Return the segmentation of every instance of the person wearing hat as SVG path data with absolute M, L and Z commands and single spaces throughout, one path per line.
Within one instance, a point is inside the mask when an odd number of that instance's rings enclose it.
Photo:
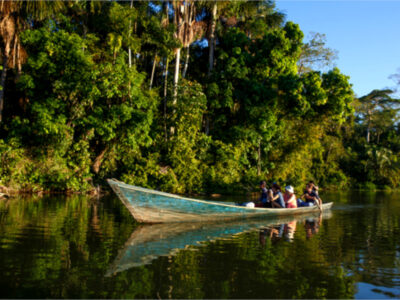
M 286 186 L 285 189 L 284 199 L 286 208 L 297 208 L 297 201 L 296 196 L 295 196 L 293 187 L 289 185 L 290 186 Z

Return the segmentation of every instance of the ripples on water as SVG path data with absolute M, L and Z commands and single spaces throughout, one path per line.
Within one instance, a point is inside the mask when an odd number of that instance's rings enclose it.
M 81 196 L 69 197 L 17 198 L 0 201 L 0 298 L 356 298 L 400 298 L 400 195 L 393 193 L 326 193 L 323 200 L 336 202 L 331 214 L 322 217 L 294 218 L 283 222 L 269 221 L 236 222 L 213 225 L 184 224 L 161 226 L 141 226 L 135 222 L 117 198 L 112 196 L 94 200 Z

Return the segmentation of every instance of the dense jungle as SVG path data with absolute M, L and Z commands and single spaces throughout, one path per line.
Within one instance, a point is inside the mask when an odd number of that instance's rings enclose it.
M 105 184 L 107 178 L 116 178 L 131 184 L 177 193 L 243 193 L 253 191 L 261 179 L 301 187 L 310 179 L 327 189 L 397 189 L 400 182 L 400 129 L 398 125 L 400 103 L 392 89 L 378 90 L 373 87 L 368 95 L 355 95 L 348 76 L 335 67 L 335 60 L 340 53 L 326 46 L 326 36 L 322 33 L 305 33 L 276 8 L 274 1 L 215 1 L 173 0 L 163 1 L 1 1 L 0 14 L 1 85 L 0 98 L 0 186 L 6 191 L 39 192 L 90 192 Z

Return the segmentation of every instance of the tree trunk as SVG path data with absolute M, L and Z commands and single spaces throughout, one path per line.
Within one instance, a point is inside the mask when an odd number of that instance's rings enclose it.
M 130 47 L 129 46 L 128 53 L 128 60 L 129 68 L 133 67 L 132 66 L 132 52 Z
M 209 44 L 209 66 L 208 75 L 209 77 L 211 73 L 214 65 L 214 54 L 215 48 L 214 50 L 215 40 L 216 21 L 217 11 L 217 1 L 215 1 L 213 6 L 212 13 L 212 17 Z
M 165 1 L 163 2 L 163 6 L 165 17 L 165 23 L 163 22 L 165 27 L 168 26 L 169 22 L 169 5 L 168 7 L 169 1 Z
M 169 60 L 167 56 L 164 71 L 164 109 L 163 113 L 164 125 L 164 130 L 165 140 L 166 142 L 168 138 L 167 131 L 167 126 L 166 122 L 167 118 L 167 91 L 168 83 L 167 78 L 168 80 L 168 74 Z
M 105 147 L 101 152 L 96 158 L 94 162 L 92 167 L 94 172 L 97 174 L 99 172 L 100 168 L 101 165 L 105 154 L 108 149 L 108 147 Z
M 173 98 L 173 104 L 175 105 L 177 103 L 178 89 L 179 73 L 180 65 L 180 58 L 181 48 L 178 48 L 176 53 L 175 68 L 174 78 L 173 85 L 174 83 Z
M 172 107 L 173 105 L 172 111 L 173 116 L 175 113 L 175 107 L 177 103 L 178 93 L 178 84 L 179 78 L 180 60 L 180 56 L 181 48 L 177 49 L 175 65 L 175 69 L 173 85 L 173 94 Z M 170 132 L 171 136 L 174 135 L 175 131 L 175 126 L 171 126 L 170 128 Z
M 131 68 L 132 64 L 132 54 L 131 47 L 129 47 L 128 50 L 128 58 L 129 68 Z M 131 23 L 131 19 L 129 22 L 129 39 L 131 36 L 131 28 L 132 24 Z M 133 0 L 131 0 L 130 5 L 130 9 L 134 8 L 133 7 Z
M 1 20 L 2 32 L 1 32 L 3 43 L 2 42 L 1 52 L 3 67 L 1 71 L 0 82 L 0 124 L 3 120 L 4 96 L 5 85 L 8 65 L 11 53 L 12 42 L 17 40 L 16 31 L 16 26 L 14 18 L 10 15 L 11 16 L 4 16 Z
M 187 49 L 186 55 L 184 68 L 182 74 L 182 78 L 185 78 L 186 76 L 187 71 L 188 67 L 189 60 L 190 54 L 190 46 L 188 46 Z
M 209 61 L 208 76 L 210 76 L 214 66 L 214 61 L 215 43 L 216 39 L 215 38 L 216 25 L 217 19 L 217 1 L 214 1 L 212 12 L 211 27 L 209 39 Z M 210 126 L 210 119 L 209 115 L 205 115 L 205 134 L 209 136 Z
M 13 68 L 17 67 L 16 66 L 17 50 L 17 38 L 14 38 L 13 49 Z
M 117 53 L 116 49 L 114 46 L 113 55 L 113 65 L 115 65 L 116 61 Z
M 156 65 L 157 59 L 157 54 L 156 52 L 153 63 L 151 76 L 150 81 L 149 89 L 151 90 L 152 88 L 155 72 Z
M 164 72 L 164 81 L 163 102 L 163 113 L 164 137 L 166 143 L 168 139 L 167 124 L 167 98 L 168 78 L 169 60 L 168 55 L 165 59 Z M 163 27 L 166 28 L 169 24 L 169 1 L 165 1 L 163 2 L 163 6 L 165 17 L 165 19 L 161 22 L 163 23 Z
M 85 40 L 87 35 L 88 29 L 86 25 L 87 19 L 86 21 L 87 17 L 85 17 L 85 20 L 83 26 L 83 39 Z M 85 46 L 83 46 L 82 49 L 83 53 L 85 53 Z
M 208 114 L 206 114 L 204 115 L 205 121 L 205 133 L 208 137 L 209 134 L 210 126 L 210 121 L 209 121 L 210 119 Z
M 261 140 L 259 140 L 258 151 L 257 171 L 257 175 L 260 176 L 261 174 Z
M 0 123 L 2 122 L 3 118 L 2 118 L 4 103 L 4 94 L 5 84 L 7 72 L 7 67 L 8 59 L 7 55 L 3 55 L 3 68 L 1 72 L 0 83 L 1 87 L 0 92 Z
M 21 50 L 21 46 L 19 42 L 17 45 L 17 67 L 18 75 L 21 75 L 22 73 L 22 67 Z
M 327 151 L 325 161 L 327 164 L 328 160 L 328 159 L 333 147 L 333 143 L 331 143 L 329 147 L 328 152 Z
M 367 113 L 368 113 L 367 129 L 367 133 L 366 138 L 368 144 L 370 141 L 370 127 L 371 121 L 372 111 L 370 110 L 369 109 Z
M 137 31 L 137 23 L 135 20 L 134 27 L 134 32 L 136 35 Z M 133 63 L 136 67 L 136 55 L 133 55 Z

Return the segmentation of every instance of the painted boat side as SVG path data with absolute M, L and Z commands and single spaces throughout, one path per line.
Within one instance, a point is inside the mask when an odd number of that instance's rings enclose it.
M 137 221 L 144 223 L 186 222 L 199 222 L 221 220 L 229 220 L 262 216 L 296 215 L 314 211 L 319 211 L 318 207 L 305 207 L 294 209 L 251 208 L 210 201 L 187 198 L 171 194 L 134 186 L 130 185 L 114 180 L 107 180 L 112 188 Z M 332 203 L 325 203 L 322 208 L 329 209 L 332 205 Z

